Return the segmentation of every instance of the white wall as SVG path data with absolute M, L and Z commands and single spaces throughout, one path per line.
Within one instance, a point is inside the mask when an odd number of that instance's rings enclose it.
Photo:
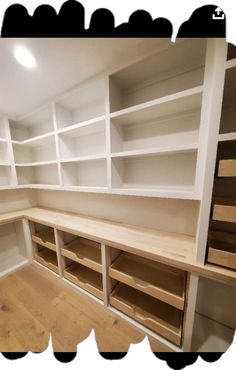
M 36 198 L 34 190 L 26 189 L 18 189 L 16 190 L 1 190 L 0 193 L 0 213 L 4 213 L 9 212 L 14 210 L 18 210 L 28 208 L 36 205 Z
M 102 194 L 75 192 L 58 191 L 48 190 L 36 190 L 38 206 L 73 212 L 114 221 L 163 230 L 184 233 L 190 235 L 195 235 L 198 209 L 198 202 L 189 200 L 164 199 L 158 198 Z

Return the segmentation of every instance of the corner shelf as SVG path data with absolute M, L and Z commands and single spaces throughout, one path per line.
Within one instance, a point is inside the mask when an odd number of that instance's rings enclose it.
M 54 186 L 59 185 L 58 171 L 57 164 L 39 164 L 41 165 L 22 167 L 16 167 L 17 176 L 19 185 L 37 185 Z
M 10 126 L 11 136 L 12 140 L 19 141 L 25 141 L 29 139 L 32 139 L 38 136 L 50 133 L 50 132 L 54 131 L 52 111 L 50 106 L 49 106 L 37 111 L 18 121 L 9 120 Z

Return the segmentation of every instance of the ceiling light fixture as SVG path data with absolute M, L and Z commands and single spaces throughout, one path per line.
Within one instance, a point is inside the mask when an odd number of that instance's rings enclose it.
M 14 55 L 17 61 L 22 65 L 27 68 L 29 68 L 31 69 L 36 67 L 36 60 L 30 51 L 25 47 L 21 46 L 17 46 L 14 51 Z

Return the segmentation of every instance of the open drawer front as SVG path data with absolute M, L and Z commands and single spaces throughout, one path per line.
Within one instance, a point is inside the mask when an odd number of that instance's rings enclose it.
M 58 266 L 57 255 L 54 251 L 48 250 L 50 249 L 43 247 L 45 248 L 38 248 L 38 250 L 34 257 L 36 261 L 40 263 L 58 274 L 59 274 L 59 270 Z
M 208 252 L 207 261 L 211 263 L 229 268 L 236 270 L 236 234 L 232 233 L 216 231 L 209 231 L 208 240 Z
M 77 238 L 66 244 L 65 244 L 61 250 L 62 255 L 72 260 L 92 269 L 97 272 L 102 273 L 101 254 L 101 244 L 81 237 L 77 237 Z
M 150 329 L 155 332 L 166 338 L 179 346 L 181 342 L 182 324 L 183 312 L 167 304 L 141 292 L 122 283 L 118 283 L 110 296 L 110 303 L 111 305 Z
M 185 296 L 186 274 L 184 271 L 144 258 L 125 252 L 120 254 L 113 264 L 109 267 L 109 276 L 128 285 L 154 297 L 175 307 L 182 310 L 184 309 Z
M 52 227 L 48 227 L 40 224 L 34 223 L 35 232 L 32 233 L 32 240 L 36 243 L 41 245 L 56 252 L 56 245 L 54 233 L 54 229 Z
M 71 265 L 64 270 L 64 277 L 88 292 L 100 299 L 103 300 L 103 294 L 102 275 L 99 273 L 91 269 L 79 264 L 75 262 L 74 261 Z

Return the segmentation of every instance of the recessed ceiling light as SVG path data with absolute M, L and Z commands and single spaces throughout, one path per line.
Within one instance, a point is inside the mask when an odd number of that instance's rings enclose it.
M 14 55 L 17 61 L 25 67 L 28 68 L 35 68 L 36 66 L 36 60 L 30 51 L 25 47 L 21 46 L 17 46 L 14 51 Z

